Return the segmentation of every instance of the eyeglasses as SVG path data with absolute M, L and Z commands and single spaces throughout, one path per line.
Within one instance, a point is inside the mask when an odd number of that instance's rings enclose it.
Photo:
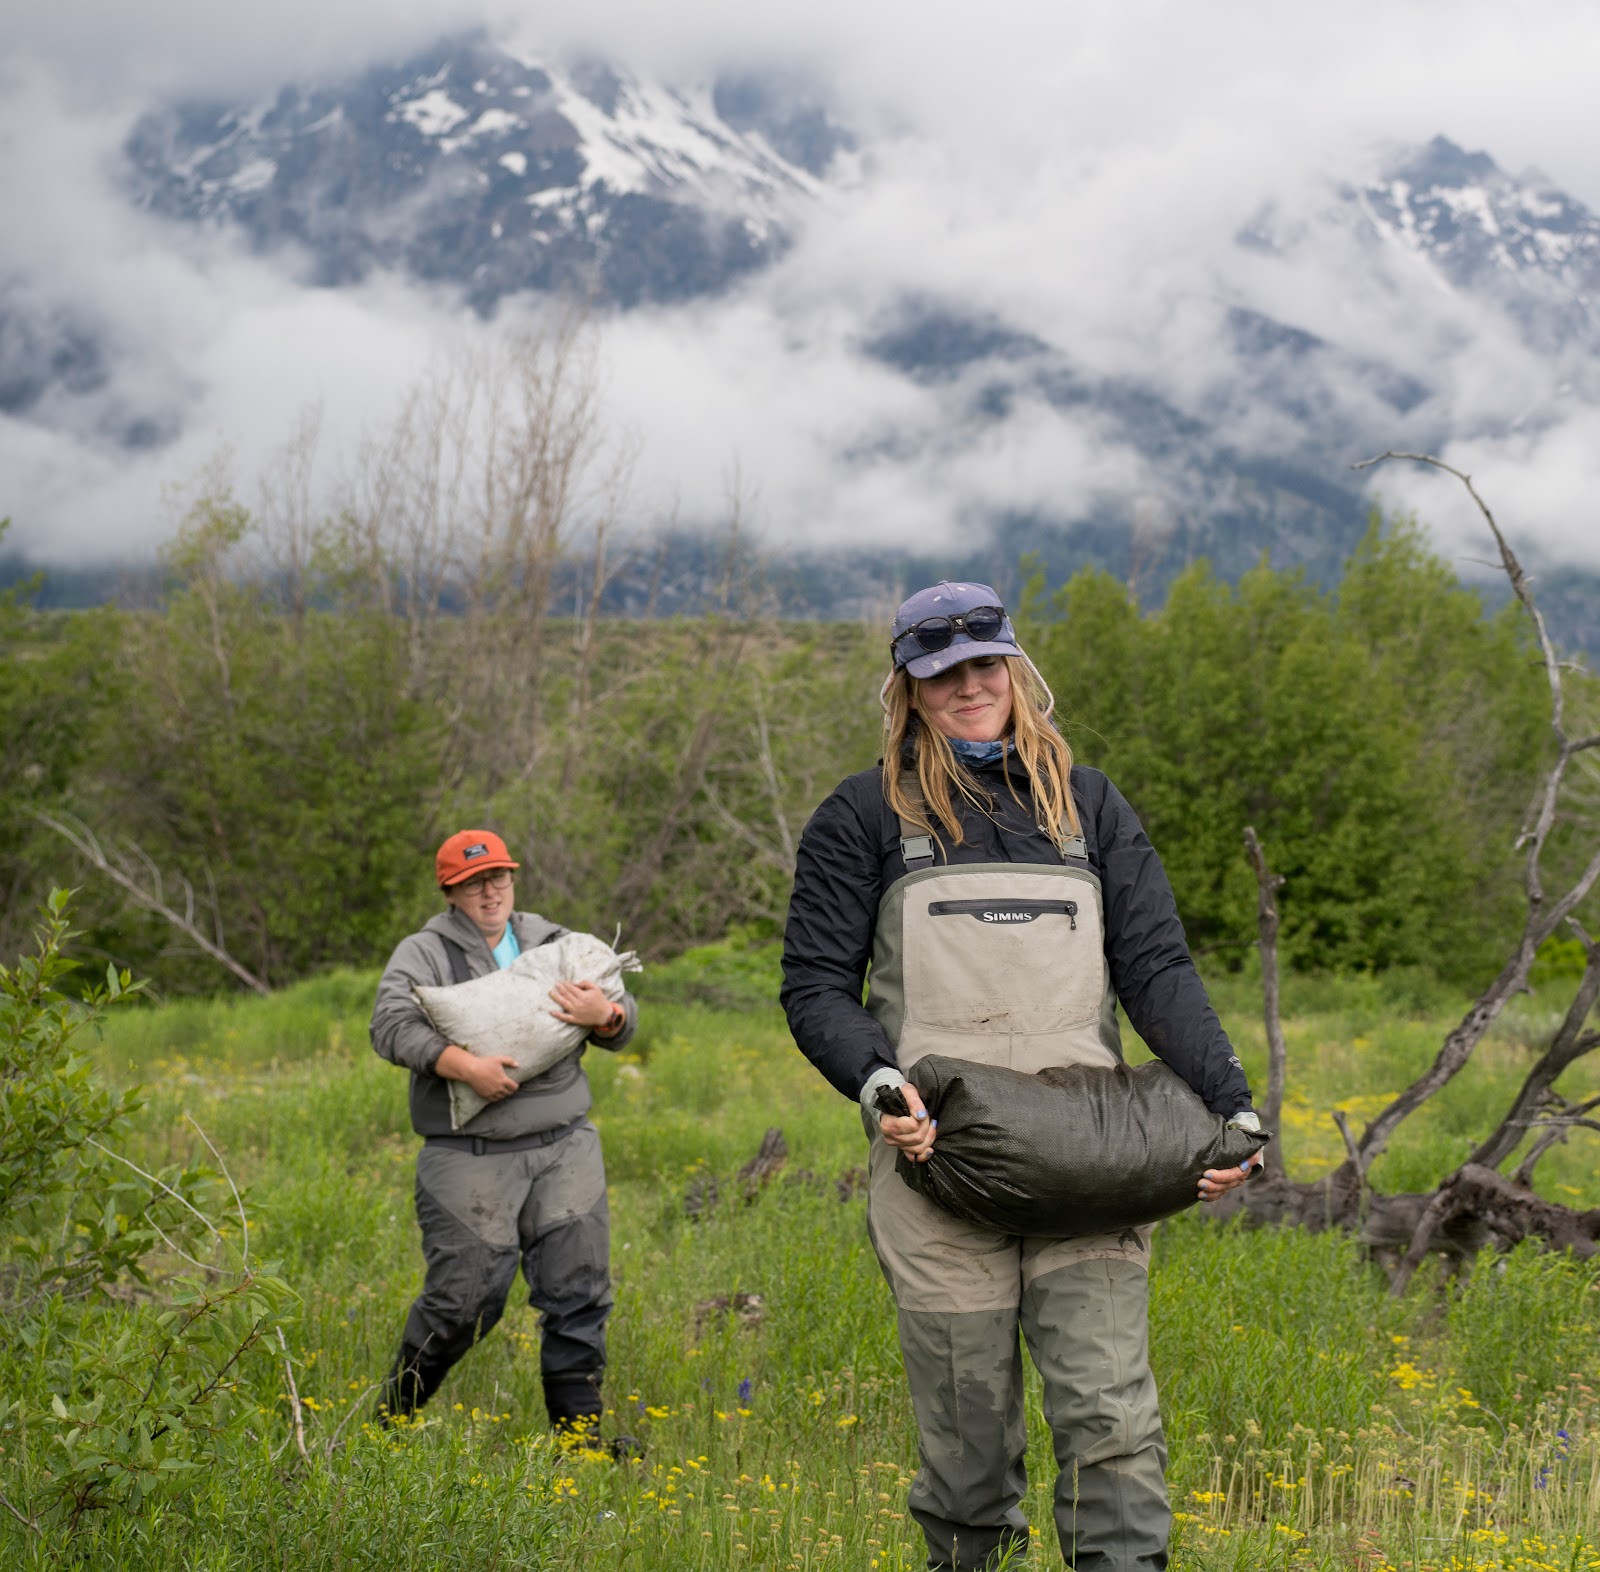
M 922 653 L 931 654 L 940 652 L 949 647 L 958 631 L 965 631 L 974 642 L 988 642 L 996 638 L 1004 626 L 1006 615 L 1003 607 L 986 605 L 961 614 L 928 617 L 891 639 L 891 654 L 905 640 L 914 638 Z
M 449 887 L 451 893 L 456 894 L 479 895 L 486 889 L 500 890 L 510 886 L 513 878 L 513 870 L 503 868 L 489 871 L 455 884 Z

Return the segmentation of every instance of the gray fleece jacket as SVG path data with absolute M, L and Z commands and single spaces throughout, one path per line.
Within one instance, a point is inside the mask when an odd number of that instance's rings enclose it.
M 453 908 L 430 919 L 421 931 L 402 940 L 389 960 L 379 984 L 369 1030 L 373 1049 L 383 1058 L 411 1070 L 410 1108 L 414 1129 L 423 1136 L 452 1134 L 447 1081 L 434 1073 L 434 1066 L 449 1041 L 436 1030 L 412 992 L 412 984 L 449 985 L 453 980 L 446 938 L 463 950 L 471 978 L 489 974 L 497 967 L 486 940 L 468 918 Z M 585 1115 L 593 1100 L 580 1061 L 586 1045 L 582 1046 L 500 1102 L 491 1104 L 470 1120 L 462 1132 L 492 1139 L 510 1139 L 566 1126 Z M 510 921 L 523 952 L 557 939 L 569 931 L 535 913 L 514 912 Z M 637 1025 L 637 1002 L 630 993 L 623 998 L 626 1021 L 614 1037 L 587 1039 L 610 1052 L 622 1049 L 634 1035 Z

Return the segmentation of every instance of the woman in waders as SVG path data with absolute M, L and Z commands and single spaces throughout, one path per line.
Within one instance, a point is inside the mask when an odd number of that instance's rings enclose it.
M 987 585 L 942 582 L 907 599 L 894 621 L 882 767 L 848 777 L 819 808 L 802 835 L 785 938 L 783 1003 L 797 1044 L 837 1090 L 862 1102 L 870 1132 L 869 1232 L 897 1304 L 900 1341 L 919 1431 L 921 1463 L 908 1502 L 928 1541 L 930 1568 L 975 1572 L 1027 1548 L 1021 1334 L 1041 1375 L 1058 1466 L 1054 1513 L 1067 1565 L 1102 1572 L 1166 1566 L 1170 1515 L 1164 1481 L 1165 1446 L 1146 1340 L 1149 1229 L 1067 1240 L 999 1235 L 956 1218 L 908 1187 L 895 1173 L 896 1151 L 925 1162 L 938 1135 L 905 1071 L 928 1052 L 1035 1072 L 1050 1066 L 1119 1061 L 1118 1002 L 1146 1043 L 1218 1113 L 1256 1129 L 1248 1085 L 1190 958 L 1166 874 L 1131 808 L 1103 773 L 1076 765 L 1051 721 L 1048 688 L 1020 648 L 997 594 Z M 1212 1200 L 1248 1177 L 1243 1169 L 1207 1172 L 1199 1194 Z M 911 1116 L 881 1114 L 877 1094 L 900 1086 Z

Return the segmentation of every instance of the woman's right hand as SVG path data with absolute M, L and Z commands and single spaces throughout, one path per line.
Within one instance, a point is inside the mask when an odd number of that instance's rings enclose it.
M 880 1128 L 887 1142 L 915 1162 L 927 1162 L 936 1137 L 937 1123 L 929 1115 L 916 1087 L 906 1081 L 900 1088 L 911 1111 L 909 1116 L 880 1115 Z
M 505 1072 L 517 1068 L 517 1060 L 508 1056 L 480 1057 L 457 1045 L 449 1045 L 440 1055 L 434 1066 L 435 1073 L 444 1078 L 462 1081 L 487 1102 L 501 1101 L 518 1089 L 518 1083 Z

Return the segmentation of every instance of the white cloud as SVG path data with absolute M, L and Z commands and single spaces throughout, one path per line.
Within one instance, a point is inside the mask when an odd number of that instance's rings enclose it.
M 1467 475 L 1524 563 L 1567 560 L 1600 569 L 1600 434 L 1600 411 L 1591 406 L 1571 410 L 1561 422 L 1543 430 L 1511 432 L 1500 438 L 1451 443 L 1437 456 Z M 1429 467 L 1391 460 L 1374 473 L 1373 489 L 1387 507 L 1412 512 L 1427 522 L 1437 547 L 1472 577 L 1487 563 L 1489 575 L 1498 578 L 1497 555 L 1487 524 L 1458 478 Z
M 1006 424 L 961 430 L 968 385 L 922 388 L 860 354 L 862 332 L 908 294 L 960 302 L 1066 348 L 1085 374 L 1155 380 L 1180 408 L 1205 409 L 1229 364 L 1222 308 L 1242 301 L 1447 389 L 1416 421 L 1462 418 L 1501 435 L 1474 445 L 1508 495 L 1537 500 L 1528 525 L 1550 546 L 1600 563 L 1600 533 L 1589 524 L 1596 416 L 1558 391 L 1561 374 L 1448 297 L 1419 310 L 1413 265 L 1398 255 L 1374 267 L 1352 238 L 1328 234 L 1290 266 L 1238 252 L 1231 238 L 1269 196 L 1304 204 L 1314 172 L 1355 168 L 1375 141 L 1447 134 L 1513 168 L 1536 163 L 1572 193 L 1600 207 L 1600 143 L 1592 136 L 1592 62 L 1600 51 L 1600 12 L 1574 0 L 1515 10 L 1491 0 L 1354 0 L 1338 7 L 1264 7 L 1252 0 L 1100 0 L 1059 5 L 837 0 L 770 5 L 590 0 L 548 20 L 547 38 L 680 75 L 704 75 L 721 62 L 791 60 L 816 72 L 869 144 L 863 180 L 825 197 L 791 258 L 726 301 L 618 318 L 604 329 L 612 410 L 642 438 L 638 491 L 646 508 L 678 500 L 685 519 L 715 517 L 731 463 L 760 495 L 759 516 L 779 539 L 945 541 L 983 510 L 1044 508 L 1146 486 L 1137 460 L 1094 427 L 1024 399 Z M 107 386 L 54 428 L 0 417 L 0 509 L 17 515 L 12 543 L 73 559 L 143 545 L 160 529 L 159 491 L 226 442 L 247 476 L 284 437 L 300 407 L 320 400 L 332 452 L 384 415 L 431 354 L 487 331 L 444 299 L 391 279 L 336 293 L 298 287 L 281 264 L 242 254 L 224 236 L 187 234 L 130 211 L 111 177 L 122 135 L 152 92 L 246 94 L 406 52 L 478 18 L 497 25 L 513 8 L 422 0 L 285 0 L 228 7 L 174 0 L 133 8 L 101 2 L 34 7 L 12 26 L 0 113 L 0 209 L 23 217 L 0 235 L 0 285 L 27 290 L 31 303 L 93 312 L 114 351 Z M 172 446 L 132 455 L 95 435 L 95 421 L 142 411 L 183 424 Z M 1283 435 L 1271 409 L 1240 411 L 1239 443 L 1267 449 Z M 1371 397 L 1353 374 L 1338 397 L 1375 420 Z M 1385 477 L 1385 495 L 1441 497 Z

